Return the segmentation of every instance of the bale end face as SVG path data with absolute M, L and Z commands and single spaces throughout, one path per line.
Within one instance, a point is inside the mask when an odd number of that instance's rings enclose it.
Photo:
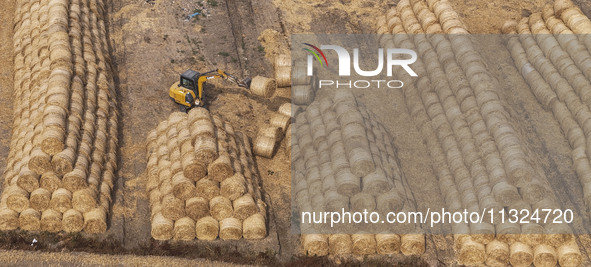
M 376 243 L 375 236 L 372 234 L 354 234 L 351 236 L 353 244 L 353 248 L 352 249 L 354 254 L 359 255 L 368 255 L 375 254 L 376 250 Z
M 59 232 L 62 228 L 62 215 L 61 213 L 51 209 L 47 209 L 42 213 L 41 220 L 41 230 L 51 232 Z
M 183 217 L 175 222 L 174 225 L 174 232 L 173 239 L 178 240 L 186 240 L 184 241 L 193 240 L 196 236 L 196 228 L 195 221 L 192 219 L 188 217 Z
M 63 138 L 53 137 L 48 137 L 43 140 L 41 146 L 42 151 L 46 153 L 51 156 L 55 155 L 62 151 L 64 149 L 64 145 Z
M 401 236 L 401 252 L 405 255 L 407 256 L 412 255 L 420 255 L 424 253 L 425 251 L 425 236 L 420 234 L 410 234 L 406 235 Z
M 200 240 L 206 240 L 211 241 L 217 239 L 219 231 L 219 222 L 211 216 L 207 216 L 202 218 L 197 221 L 196 226 L 196 237 Z
M 168 240 L 172 238 L 174 234 L 174 222 L 171 220 L 166 218 L 160 213 L 159 213 L 155 215 L 153 221 L 152 219 L 152 224 L 151 235 L 154 239 L 159 240 Z
M 67 232 L 73 233 L 82 231 L 84 227 L 84 219 L 83 214 L 76 210 L 72 209 L 70 209 L 63 214 L 62 226 L 64 231 Z
M 230 217 L 220 221 L 220 230 L 219 235 L 220 239 L 225 240 L 238 240 L 242 238 L 242 221 L 238 219 Z
M 0 230 L 4 231 L 9 230 L 14 230 L 19 227 L 19 214 L 15 211 L 11 209 L 6 208 L 2 208 L 1 210 L 0 208 Z
M 347 234 L 333 234 L 329 236 L 329 251 L 331 255 L 344 255 L 351 254 L 352 250 L 352 243 L 351 236 Z
M 483 244 L 469 239 L 464 241 L 461 245 L 459 253 L 458 260 L 461 264 L 469 265 L 469 266 L 482 264 L 485 260 L 485 248 Z
M 247 218 L 243 222 L 243 238 L 251 240 L 259 239 L 263 239 L 267 234 L 265 219 L 263 215 L 257 213 Z
M 301 242 L 305 251 L 307 255 L 312 256 L 324 256 L 328 255 L 329 249 L 328 241 L 325 235 L 313 234 L 306 234 L 301 236 Z
M 91 234 L 98 233 L 102 233 L 106 231 L 107 227 L 106 219 L 107 217 L 106 211 L 101 208 L 96 208 L 84 214 L 84 231 Z

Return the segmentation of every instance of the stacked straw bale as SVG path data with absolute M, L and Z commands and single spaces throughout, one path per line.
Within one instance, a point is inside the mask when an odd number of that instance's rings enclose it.
M 530 86 L 533 93 L 546 110 L 553 112 L 567 138 L 572 148 L 572 159 L 583 189 L 585 205 L 591 206 L 591 167 L 589 159 L 591 152 L 591 93 L 591 67 L 591 54 L 585 45 L 589 35 L 575 35 L 591 32 L 591 22 L 571 1 L 563 0 L 546 5 L 541 13 L 535 13 L 527 18 L 523 18 L 518 22 L 509 20 L 502 29 L 507 33 L 520 34 L 509 39 L 508 45 L 515 63 Z
M 447 0 L 424 1 L 420 0 L 402 0 L 377 22 L 377 27 L 381 47 L 401 47 L 413 49 L 420 57 L 412 66 L 419 78 L 415 81 L 405 73 L 398 75 L 405 84 L 403 91 L 408 110 L 416 125 L 426 142 L 447 208 L 452 211 L 481 211 L 485 208 L 498 211 L 504 208 L 529 209 L 559 207 L 545 177 L 531 165 L 520 139 L 498 96 L 498 85 L 486 70 L 484 62 L 473 46 L 465 27 Z M 492 266 L 528 266 L 533 263 L 537 266 L 554 266 L 559 259 L 559 250 L 569 250 L 568 259 L 577 258 L 580 253 L 568 226 L 563 226 L 532 224 L 483 224 L 452 224 L 458 263 L 471 266 L 486 264 Z M 545 95 L 545 103 L 554 103 L 555 97 Z M 439 33 L 458 34 L 445 36 Z M 429 58 L 428 63 L 420 58 Z
M 297 105 L 308 105 L 315 99 L 315 84 L 314 77 L 307 76 L 306 63 L 302 61 L 292 62 L 291 56 L 286 54 L 280 54 L 275 59 L 273 63 L 275 71 L 275 78 L 278 88 L 287 87 L 291 87 L 291 98 L 293 103 Z
M 194 108 L 187 114 L 179 112 L 173 113 L 148 135 L 148 165 L 147 190 L 151 206 L 152 237 L 157 240 L 191 240 L 196 238 L 202 240 L 215 240 L 219 237 L 224 240 L 253 239 L 263 239 L 267 234 L 267 220 L 266 205 L 263 200 L 258 178 L 248 137 L 233 130 L 232 126 L 225 122 L 219 116 L 211 116 L 207 110 L 202 108 Z
M 591 21 L 569 0 L 557 0 L 551 4 L 545 5 L 541 13 L 535 13 L 518 21 L 507 21 L 502 28 L 503 33 L 510 34 L 507 45 L 516 66 L 530 86 L 531 91 L 545 110 L 551 111 L 559 123 L 572 149 L 572 160 L 583 189 L 584 201 L 587 207 L 591 206 L 591 165 L 589 158 L 591 151 L 590 141 L 591 127 L 591 98 L 589 94 L 591 87 L 590 79 L 591 39 L 588 34 L 591 33 Z M 559 235 L 552 235 L 551 242 L 533 247 L 533 263 L 537 266 L 554 266 L 557 262 L 562 266 L 580 266 L 582 262 L 581 252 L 574 238 L 563 238 Z
M 272 158 L 281 141 L 285 136 L 286 144 L 286 148 L 289 154 L 291 147 L 291 127 L 290 127 L 292 116 L 292 107 L 291 103 L 286 103 L 281 105 L 278 111 L 271 114 L 269 121 L 269 124 L 265 124 L 258 132 L 254 142 L 254 146 L 253 150 L 256 155 L 268 158 Z
M 293 179 L 295 184 L 292 190 L 299 212 L 338 211 L 376 211 L 384 214 L 391 211 L 408 210 L 416 210 L 414 201 L 410 195 L 406 180 L 399 167 L 391 137 L 387 130 L 367 108 L 357 101 L 353 94 L 346 90 L 337 90 L 332 97 L 324 97 L 313 102 L 302 112 L 297 115 L 291 150 Z M 302 232 L 301 241 L 306 254 L 311 255 L 340 255 L 353 254 L 358 255 L 402 253 L 406 255 L 421 255 L 425 250 L 424 235 L 398 235 L 387 231 L 380 234 L 361 232 L 354 234 L 309 234 L 308 224 L 302 223 Z
M 105 4 L 103 0 L 84 1 L 76 0 L 67 1 L 61 0 L 37 1 L 17 1 L 13 42 L 15 67 L 13 129 L 0 204 L 1 230 L 21 229 L 34 230 L 99 233 L 106 231 L 112 189 L 117 168 L 118 122 L 116 91 L 114 86 L 105 21 Z
M 276 81 L 273 79 L 261 76 L 257 76 L 252 79 L 251 83 L 250 88 L 253 94 L 264 97 L 265 98 L 271 98 L 274 94 L 276 90 L 277 86 Z

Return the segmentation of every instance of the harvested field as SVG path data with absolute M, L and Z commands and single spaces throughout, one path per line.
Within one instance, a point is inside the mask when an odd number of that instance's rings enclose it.
M 299 33 L 375 33 L 439 31 L 449 33 L 561 33 L 560 20 L 571 31 L 586 34 L 581 15 L 591 16 L 590 2 L 573 0 L 583 13 L 575 14 L 568 1 L 539 0 L 474 2 L 453 0 L 423 1 L 417 0 L 385 1 L 273 0 L 251 1 L 191 0 L 101 1 L 16 0 L 0 2 L 0 152 L 3 177 L 0 215 L 2 262 L 8 265 L 146 265 L 213 265 L 250 264 L 316 266 L 339 263 L 412 266 L 505 265 L 523 266 L 590 265 L 591 239 L 585 235 L 543 237 L 544 243 L 535 236 L 512 237 L 513 227 L 464 226 L 470 236 L 375 234 L 359 233 L 299 236 L 292 214 L 292 160 L 301 143 L 296 115 L 314 114 L 314 107 L 332 98 L 292 76 L 290 89 L 286 73 L 297 74 L 300 70 L 283 66 L 292 44 L 289 35 Z M 463 61 L 454 54 L 439 64 L 422 64 L 422 80 L 403 90 L 354 93 L 355 104 L 364 120 L 351 123 L 334 118 L 344 139 L 345 131 L 351 141 L 365 135 L 368 144 L 349 142 L 333 152 L 344 155 L 339 169 L 349 168 L 352 176 L 339 187 L 336 179 L 318 180 L 311 171 L 299 177 L 301 191 L 342 202 L 354 200 L 353 210 L 374 203 L 385 210 L 412 202 L 416 209 L 518 207 L 567 206 L 582 210 L 589 205 L 586 115 L 586 53 L 586 39 L 562 51 L 561 57 L 555 58 L 545 50 L 564 46 L 570 39 L 533 37 L 502 40 L 493 38 L 474 46 L 479 59 Z M 218 68 L 241 77 L 274 77 L 277 87 L 253 93 L 221 80 L 208 81 L 203 92 L 211 118 L 216 117 L 251 141 L 225 157 L 211 152 L 218 147 L 215 121 L 188 129 L 190 135 L 200 131 L 199 147 L 192 155 L 209 163 L 205 167 L 182 158 L 183 146 L 168 139 L 176 134 L 165 128 L 150 146 L 151 134 L 161 122 L 175 120 L 178 108 L 165 94 L 178 75 L 189 68 L 202 72 Z M 464 70 L 482 59 L 495 89 L 478 91 L 470 73 L 450 71 L 449 62 Z M 419 54 L 447 58 L 433 40 L 400 37 L 392 42 L 416 47 Z M 251 206 L 250 199 L 242 198 L 249 185 L 260 185 L 263 193 L 251 201 L 261 199 L 268 205 L 266 213 L 235 212 L 240 205 Z M 328 132 L 307 131 L 320 163 L 330 153 Z M 464 79 L 472 91 L 476 106 L 463 104 L 453 83 L 434 83 L 443 75 L 446 80 Z M 245 184 L 235 174 L 237 166 L 248 168 L 259 181 Z M 380 167 L 376 158 L 394 158 L 397 171 L 386 168 L 368 177 Z M 240 148 L 251 149 L 256 155 L 227 167 L 241 155 Z M 585 214 L 571 228 L 578 232 L 591 222 Z M 266 229 L 246 229 L 253 221 L 266 221 Z M 154 238 L 154 223 L 166 231 L 160 238 Z M 581 73 L 570 74 L 556 66 L 573 66 Z M 372 145 L 381 136 L 392 148 Z M 535 233 L 546 226 L 527 228 L 522 225 L 520 230 Z M 152 155 L 168 158 L 164 164 L 150 159 Z M 388 199 L 386 189 L 398 191 Z M 486 112 L 504 114 L 501 119 Z M 453 45 L 468 43 L 460 38 Z M 160 174 L 168 178 L 160 184 Z

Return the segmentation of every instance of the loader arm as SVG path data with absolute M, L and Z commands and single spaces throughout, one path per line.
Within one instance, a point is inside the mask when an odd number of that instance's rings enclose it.
M 203 86 L 206 81 L 210 79 L 221 78 L 231 81 L 235 83 L 240 87 L 244 88 L 249 89 L 250 85 L 250 79 L 241 80 L 237 78 L 237 77 L 222 70 L 218 69 L 213 71 L 212 71 L 201 74 L 198 79 L 197 84 L 198 93 L 198 97 L 200 101 L 202 100 L 202 96 Z

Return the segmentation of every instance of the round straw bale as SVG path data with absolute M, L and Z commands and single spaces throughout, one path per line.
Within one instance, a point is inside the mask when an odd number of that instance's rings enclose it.
M 84 218 L 83 214 L 79 212 L 80 211 L 74 209 L 70 209 L 63 213 L 62 226 L 64 231 L 69 233 L 78 232 L 82 231 L 84 227 Z
M 91 234 L 98 233 L 102 233 L 106 231 L 107 227 L 107 221 L 106 223 L 107 215 L 106 211 L 102 207 L 98 207 L 91 210 L 85 213 L 84 214 L 84 231 Z
M 262 214 L 257 213 L 247 218 L 243 221 L 243 238 L 250 240 L 261 239 L 265 238 L 267 234 L 265 218 Z
M 232 201 L 243 195 L 246 192 L 245 179 L 243 175 L 237 172 L 233 176 L 228 178 L 224 180 L 220 183 L 220 195 L 227 198 Z
M 476 242 L 471 238 L 465 238 L 461 244 L 461 245 L 458 257 L 458 263 L 471 266 L 478 265 L 482 264 L 485 260 L 485 248 L 483 244 Z
M 51 194 L 49 191 L 43 188 L 39 188 L 30 193 L 30 207 L 36 210 L 41 211 L 42 211 L 48 208 L 50 204 Z
M 18 176 L 16 184 L 20 187 L 28 192 L 31 192 L 36 189 L 39 188 L 39 175 L 25 167 L 23 168 L 22 168 Z
M 312 77 L 307 75 L 307 69 L 305 65 L 301 64 L 296 64 L 296 65 L 292 67 L 291 76 L 292 76 L 291 83 L 294 85 L 312 85 Z
M 174 221 L 179 219 L 183 217 L 185 217 L 185 202 L 182 200 L 177 198 L 172 194 L 166 194 L 168 195 L 163 196 L 162 203 L 163 211 L 162 209 L 162 214 L 164 217 Z
M 10 230 L 14 230 L 19 227 L 19 213 L 11 209 L 5 207 L 1 207 L 3 208 L 0 208 L 0 230 L 5 231 Z
M 266 98 L 270 98 L 274 93 L 277 87 L 275 80 L 273 79 L 268 78 L 260 76 L 255 76 L 257 77 L 252 78 L 250 88 L 253 94 L 259 96 Z
M 295 113 L 296 113 L 297 108 L 295 108 L 296 110 L 292 111 L 292 104 L 288 102 L 281 105 L 278 110 L 279 114 L 281 114 L 288 117 L 295 117 Z M 297 107 L 296 105 L 295 107 Z
M 387 192 L 392 188 L 392 184 L 388 180 L 384 171 L 380 167 L 374 171 L 366 175 L 362 179 L 362 183 L 363 191 L 371 194 L 375 196 L 380 195 Z M 353 169 L 353 165 L 351 168 Z
M 219 157 L 208 166 L 208 177 L 215 181 L 220 182 L 233 175 L 234 171 L 232 167 L 232 163 L 229 154 L 220 154 Z
M 6 201 L 7 207 L 17 212 L 21 212 L 26 209 L 29 208 L 30 204 L 29 197 L 29 193 L 23 189 L 18 186 L 14 185 L 6 188 L 3 193 L 7 195 Z
M 359 177 L 363 177 L 375 171 L 375 166 L 373 161 L 371 155 L 368 150 L 360 147 L 353 149 L 349 151 L 348 155 L 349 161 L 351 165 L 351 172 Z
M 39 231 L 41 226 L 40 225 L 41 213 L 35 209 L 29 208 L 20 213 L 19 219 L 18 221 L 21 229 L 28 231 Z
M 400 210 L 404 206 L 405 200 L 397 190 L 394 189 L 377 196 L 376 199 L 377 210 L 382 213 L 385 214 L 392 211 Z
M 196 190 L 194 182 L 190 180 L 183 175 L 183 172 L 178 172 L 173 176 L 172 180 L 173 192 L 174 196 L 182 200 L 185 200 L 195 196 L 196 194 Z
M 62 227 L 62 213 L 59 212 L 52 209 L 47 209 L 42 212 L 41 218 L 40 225 L 41 230 L 51 232 L 57 232 L 61 231 Z
M 30 158 L 28 165 L 29 169 L 37 173 L 38 174 L 42 174 L 44 173 L 52 170 L 51 157 L 40 149 L 41 148 L 36 148 L 32 150 Z
M 87 187 L 86 178 L 86 173 L 85 171 L 78 168 L 75 168 L 74 170 L 64 175 L 62 179 L 62 185 L 67 189 L 72 192 L 82 189 Z
M 217 144 L 215 138 L 207 136 L 199 136 L 194 140 L 195 155 L 195 159 L 208 165 L 212 162 L 218 157 Z
M 72 207 L 82 213 L 85 213 L 97 207 L 98 203 L 98 198 L 97 200 L 98 193 L 94 187 L 88 187 L 83 189 L 79 190 L 73 192 L 72 197 Z
M 40 187 L 45 189 L 49 191 L 49 192 L 53 192 L 59 188 L 61 187 L 61 180 L 53 171 L 49 171 L 42 174 L 40 178 Z
M 496 267 L 503 267 L 508 265 L 509 261 L 509 247 L 506 243 L 499 241 L 495 239 L 487 244 L 486 245 L 486 262 L 485 260 L 486 265 Z
M 570 0 L 557 0 L 555 1 L 554 2 L 554 11 L 557 17 L 560 17 L 563 12 L 567 10 L 572 8 L 574 5 L 572 1 Z
M 243 220 L 258 212 L 258 208 L 251 194 L 246 194 L 238 198 L 233 201 L 233 209 L 234 211 L 233 216 L 238 219 Z
M 191 136 L 194 138 L 201 136 L 208 136 L 213 138 L 215 135 L 215 128 L 213 124 L 210 120 L 206 119 L 202 119 L 204 120 L 198 120 L 191 124 L 189 129 L 190 131 Z
M 168 219 L 161 214 L 162 213 L 157 213 L 154 217 L 152 221 L 151 232 L 152 237 L 157 240 L 168 240 L 172 238 L 174 234 L 174 224 L 173 220 Z
M 185 122 L 188 118 L 188 117 L 187 113 L 181 112 L 174 112 L 170 114 L 168 118 L 168 127 L 175 126 L 179 123 L 181 122 Z
M 209 201 L 206 199 L 202 197 L 192 197 L 194 198 L 187 199 L 185 209 L 186 215 L 196 221 L 206 216 L 209 216 Z
M 351 197 L 355 195 L 361 191 L 360 178 L 351 173 L 350 169 L 346 168 L 337 171 L 335 179 L 338 193 L 346 196 Z
M 362 212 L 365 210 L 368 212 L 374 211 L 376 207 L 375 197 L 374 197 L 370 194 L 365 192 L 361 192 L 351 197 L 350 202 L 352 212 L 353 211 Z
M 408 234 L 404 235 L 401 235 L 401 245 L 400 249 L 403 255 L 407 256 L 412 255 L 421 255 L 424 253 L 425 249 L 425 236 L 421 234 Z
M 277 140 L 281 138 L 281 129 L 280 127 L 272 126 L 266 126 L 262 128 L 261 128 L 258 133 L 257 135 L 259 136 L 263 136 L 271 138 L 275 140 Z
M 254 151 L 256 155 L 272 159 L 276 144 L 276 139 L 270 137 L 259 135 L 256 138 L 255 142 Z
M 219 222 L 211 216 L 207 216 L 200 219 L 196 222 L 196 237 L 200 240 L 204 240 L 211 241 L 217 239 L 219 231 Z
M 65 212 L 70 209 L 72 209 L 72 193 L 68 190 L 63 188 L 59 188 L 52 193 L 52 197 L 50 201 L 50 207 L 54 210 L 58 211 L 59 212 Z
M 220 221 L 233 215 L 233 209 L 232 202 L 226 198 L 221 196 L 217 196 L 213 198 L 212 198 L 209 203 L 210 211 L 211 216 L 217 220 Z
M 221 240 L 238 240 L 242 238 L 242 221 L 236 218 L 231 217 L 223 219 L 219 222 L 220 228 L 219 235 Z
M 530 266 L 533 262 L 533 253 L 531 247 L 523 243 L 519 242 L 515 242 L 510 245 L 510 262 L 513 266 L 518 267 L 523 267 Z
M 73 170 L 73 166 L 75 159 L 75 152 L 72 148 L 68 148 L 53 156 L 51 160 L 51 163 L 53 167 L 53 171 L 59 176 L 63 176 L 63 175 L 72 171 Z
M 198 161 L 195 157 L 193 153 L 189 153 L 191 154 L 184 155 L 181 161 L 182 162 L 183 172 L 184 176 L 194 181 L 197 181 L 207 175 L 207 165 L 203 162 Z
M 291 66 L 283 66 L 279 67 L 275 67 L 275 77 L 276 83 L 278 88 L 291 86 L 291 70 L 292 70 Z
M 492 189 L 492 193 L 493 193 L 496 201 L 503 205 L 510 205 L 521 199 L 521 198 L 517 189 L 515 186 L 510 185 L 504 181 L 503 181 L 494 185 Z
M 534 247 L 534 254 L 533 258 L 534 266 L 539 267 L 551 267 L 556 266 L 558 259 L 556 250 L 552 247 L 548 245 L 542 244 L 540 244 Z
M 583 259 L 581 253 L 577 244 L 575 240 L 571 240 L 570 242 L 564 244 L 557 249 L 558 253 L 558 261 L 561 267 L 568 267 L 581 266 Z
M 204 178 L 196 182 L 196 190 L 197 196 L 201 196 L 207 199 L 211 199 L 216 196 L 220 196 L 220 192 L 219 183 L 208 178 Z
M 194 220 L 188 217 L 184 217 L 174 222 L 174 234 L 173 239 L 178 240 L 191 240 L 195 239 L 196 229 L 196 225 Z
M 305 251 L 307 255 L 312 256 L 324 256 L 328 255 L 329 249 L 328 239 L 327 235 L 315 234 L 301 234 L 301 242 Z
M 352 243 L 352 251 L 354 254 L 361 255 L 368 255 L 375 254 L 376 252 L 376 242 L 375 237 L 373 234 L 361 233 L 359 234 L 353 234 L 351 235 Z
M 280 67 L 291 66 L 292 65 L 291 56 L 288 54 L 280 54 L 276 56 L 275 55 L 274 63 L 273 61 L 275 69 L 276 68 Z
M 287 128 L 291 121 L 291 117 L 279 113 L 275 113 L 271 116 L 270 120 L 270 124 L 273 126 L 280 128 L 283 134 L 285 134 L 285 132 L 287 129 Z
M 389 255 L 399 253 L 401 244 L 401 239 L 399 235 L 395 234 L 388 233 L 384 233 L 382 234 L 377 234 L 375 235 L 377 251 L 378 254 L 387 255 Z
M 313 100 L 315 96 L 311 86 L 309 85 L 296 85 L 291 87 L 291 91 L 292 103 L 298 105 L 306 105 L 310 104 Z
M 199 107 L 191 109 L 187 114 L 187 117 L 190 124 L 194 124 L 196 122 L 200 120 L 207 120 L 211 121 L 211 117 L 209 111 L 204 108 Z
M 154 205 L 156 203 L 160 203 L 162 198 L 162 195 L 160 191 L 158 190 L 151 190 L 148 196 L 150 205 Z
M 44 128 L 43 137 L 41 148 L 44 152 L 52 156 L 58 153 L 64 149 L 64 137 L 65 139 L 64 129 L 57 127 L 52 126 Z
M 351 254 L 353 245 L 352 243 L 351 236 L 348 234 L 332 234 L 328 236 L 329 248 L 329 253 L 332 255 L 346 255 Z

